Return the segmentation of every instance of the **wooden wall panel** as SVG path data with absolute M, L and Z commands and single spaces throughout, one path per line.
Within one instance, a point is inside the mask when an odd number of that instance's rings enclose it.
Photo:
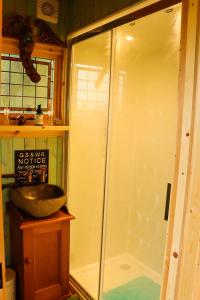
M 56 181 L 59 186 L 62 186 L 62 173 L 63 169 L 62 171 L 64 165 L 63 164 L 63 138 L 59 137 L 57 139 L 57 154 L 56 158 L 57 156 L 56 167 Z M 67 173 L 67 170 L 66 171 Z
M 81 28 L 94 22 L 110 15 L 120 10 L 136 3 L 140 1 L 136 0 L 84 0 L 84 2 L 81 0 L 70 0 L 69 7 L 70 14 L 69 19 L 69 25 L 68 32 L 71 32 Z
M 18 14 L 24 16 L 30 16 L 34 18 L 36 17 L 35 13 L 36 9 L 36 0 L 3 0 L 3 16 L 14 15 Z M 69 1 L 67 0 L 60 0 L 59 19 L 59 20 L 58 24 L 56 24 L 48 23 L 53 30 L 55 31 L 62 40 L 65 40 L 69 24 L 68 22 L 69 18 L 68 16 L 69 14 L 69 7 L 68 9 Z
M 65 40 L 67 33 L 71 32 L 92 23 L 131 5 L 140 1 L 138 0 L 83 0 L 60 0 L 59 20 L 58 24 L 48 23 L 51 27 L 59 36 L 63 40 Z M 4 7 L 3 8 L 3 16 L 11 15 L 20 14 L 24 16 L 28 16 L 35 17 L 36 0 L 3 0 Z
M 4 0 L 3 3 L 3 15 L 13 15 L 15 10 L 15 4 L 11 1 L 6 1 Z
M 57 166 L 56 168 L 57 162 L 57 138 L 53 137 L 47 139 L 47 149 L 50 149 L 49 154 L 49 183 L 53 183 L 56 182 L 56 176 Z
M 24 141 L 24 146 L 25 150 L 29 150 L 36 149 L 36 146 L 35 143 L 36 145 L 35 138 L 30 138 L 32 139 L 28 138 L 25 138 Z
M 35 5 L 36 1 L 25 0 L 25 4 L 24 5 L 26 8 L 26 13 L 29 17 L 29 15 L 33 15 L 33 13 L 35 10 Z
M 3 0 L 3 15 L 5 16 L 19 14 L 23 16 L 29 15 L 33 17 L 35 14 L 35 5 L 36 1 L 28 0 L 12 0 L 6 1 L 8 0 Z

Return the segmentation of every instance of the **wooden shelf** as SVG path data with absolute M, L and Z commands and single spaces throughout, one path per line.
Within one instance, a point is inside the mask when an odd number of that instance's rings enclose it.
M 7 125 L 0 125 L 0 138 L 13 137 L 31 137 L 29 138 L 36 137 L 42 137 L 63 136 L 66 131 L 69 131 L 69 126 L 46 126 L 48 125 L 42 126 L 37 126 L 29 125 L 25 126 Z

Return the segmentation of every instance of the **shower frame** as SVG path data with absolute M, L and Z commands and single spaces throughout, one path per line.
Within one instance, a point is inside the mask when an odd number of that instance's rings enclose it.
M 199 67 L 200 54 L 198 52 L 200 33 L 199 25 L 200 21 L 199 4 L 199 0 L 185 0 L 181 1 L 177 0 L 151 1 L 142 1 L 142 2 L 102 20 L 73 33 L 68 36 L 69 56 L 69 66 L 71 59 L 71 48 L 73 44 L 116 27 L 129 22 L 166 8 L 178 3 L 182 3 L 181 41 L 180 62 L 179 82 L 178 93 L 178 121 L 175 168 L 170 208 L 164 261 L 164 269 L 160 300 L 167 300 L 173 299 L 182 300 L 191 300 L 195 298 L 189 298 L 184 292 L 183 286 L 191 284 L 194 279 L 200 276 L 190 268 L 190 272 L 191 280 L 187 280 L 186 271 L 186 267 L 182 269 L 181 262 L 187 267 L 186 260 L 182 260 L 181 252 L 187 253 L 189 250 L 186 249 L 187 239 L 184 235 L 184 231 L 188 232 L 191 225 L 190 219 L 186 218 L 189 211 L 191 213 L 190 206 L 195 204 L 191 194 L 194 188 L 192 180 L 195 182 L 195 174 L 197 177 L 197 169 L 192 178 L 190 169 L 197 163 L 197 157 L 192 160 L 195 141 L 194 136 L 195 130 L 200 131 L 198 121 L 196 114 L 195 105 L 200 105 L 199 87 L 197 83 Z M 191 256 L 192 261 L 195 262 L 199 247 Z M 193 284 L 194 292 L 199 296 L 198 285 Z M 71 277 L 71 283 L 75 290 L 79 287 Z M 200 205 L 194 209 L 200 213 Z M 89 295 L 85 291 L 85 299 L 89 299 Z M 194 228 L 194 232 L 198 233 L 198 228 Z M 182 245 L 186 247 L 181 249 Z M 101 258 L 101 265 L 103 263 Z

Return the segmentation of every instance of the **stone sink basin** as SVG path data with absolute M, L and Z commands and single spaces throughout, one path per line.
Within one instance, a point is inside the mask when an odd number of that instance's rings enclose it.
M 37 217 L 46 217 L 54 213 L 60 209 L 66 202 L 66 196 L 61 188 L 55 185 L 49 184 L 40 184 L 38 185 L 24 186 L 12 189 L 11 190 L 11 200 L 18 208 L 32 216 Z

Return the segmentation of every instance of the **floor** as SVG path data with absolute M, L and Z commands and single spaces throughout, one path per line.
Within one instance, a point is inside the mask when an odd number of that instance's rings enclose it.
M 107 260 L 105 266 L 104 273 L 103 292 L 106 292 L 110 290 L 126 283 L 136 278 L 141 276 L 145 276 L 150 278 L 157 283 L 160 284 L 161 280 L 161 275 L 155 272 L 128 254 L 126 254 Z M 83 268 L 75 269 L 70 271 L 71 274 L 90 295 L 95 299 L 97 299 L 98 291 L 99 265 L 96 263 L 90 265 L 82 267 Z

